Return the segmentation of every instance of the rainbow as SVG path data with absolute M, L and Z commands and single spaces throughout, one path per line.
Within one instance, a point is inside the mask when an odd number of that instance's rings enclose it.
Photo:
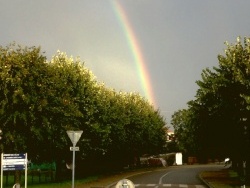
M 142 52 L 141 51 L 139 43 L 134 32 L 130 23 L 127 15 L 124 9 L 121 4 L 117 1 L 116 0 L 112 0 L 112 5 L 115 12 L 123 29 L 127 39 L 128 43 L 129 46 L 133 54 L 133 56 L 137 66 L 137 68 L 142 85 L 143 91 L 145 96 L 153 106 L 156 106 L 156 103 L 154 99 L 153 91 L 151 86 L 149 74 L 146 67 Z

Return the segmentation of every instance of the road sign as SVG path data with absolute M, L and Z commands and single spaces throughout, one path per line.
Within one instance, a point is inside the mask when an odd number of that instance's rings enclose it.
M 3 165 L 3 171 L 10 171 L 21 170 L 25 170 L 25 165 Z
M 70 147 L 70 151 L 79 151 L 79 147 Z
M 81 136 L 83 131 L 67 131 L 67 133 L 69 137 L 73 144 L 73 147 L 70 147 L 70 150 L 73 151 L 72 169 L 72 188 L 74 188 L 74 184 L 75 168 L 75 151 L 79 151 L 79 147 L 75 147 L 77 142 L 78 142 Z
M 67 131 L 67 133 L 70 139 L 73 144 L 74 147 L 79 140 L 81 136 L 83 131 Z
M 26 158 L 26 154 L 24 153 L 20 153 L 22 154 L 3 154 L 3 159 L 25 159 Z
M 26 155 L 27 154 L 3 154 L 2 162 L 3 168 L 3 170 L 18 170 L 22 167 L 20 166 L 24 166 L 24 170 L 27 162 Z
M 26 160 L 5 160 L 4 162 L 3 160 L 3 165 L 22 165 L 26 163 Z
M 25 170 L 25 188 L 27 188 L 27 165 L 28 161 L 27 157 L 27 153 L 15 154 L 3 154 L 2 152 L 1 157 L 1 188 L 3 188 L 3 171 L 10 171 L 21 170 Z

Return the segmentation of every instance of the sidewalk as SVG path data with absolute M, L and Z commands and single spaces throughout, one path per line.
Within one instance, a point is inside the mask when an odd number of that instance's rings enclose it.
M 237 174 L 237 173 L 229 169 L 224 169 L 220 171 L 207 171 L 203 172 L 200 174 L 200 178 L 211 188 L 244 188 L 250 188 L 250 186 L 241 186 L 240 187 L 241 183 Z

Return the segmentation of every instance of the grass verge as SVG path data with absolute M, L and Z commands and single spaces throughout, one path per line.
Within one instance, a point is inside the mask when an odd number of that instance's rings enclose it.
M 217 171 L 209 171 L 203 172 L 201 173 L 201 177 L 208 183 L 210 187 L 215 188 L 238 188 L 242 187 L 240 186 L 241 184 L 240 179 L 237 173 L 232 170 L 228 169 L 223 169 L 225 170 Z M 250 188 L 250 186 L 245 186 L 245 188 Z

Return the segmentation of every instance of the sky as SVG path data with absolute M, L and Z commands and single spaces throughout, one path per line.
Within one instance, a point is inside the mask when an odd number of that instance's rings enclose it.
M 180 0 L 51 0 L 0 0 L 0 45 L 5 46 L 13 42 L 25 46 L 40 46 L 49 61 L 58 50 L 66 52 L 68 56 L 79 57 L 87 68 L 92 71 L 98 81 L 104 83 L 106 87 L 115 89 L 116 91 L 135 92 L 146 98 L 160 113 L 166 119 L 167 125 L 171 127 L 171 115 L 176 111 L 187 108 L 187 102 L 194 99 L 198 88 L 196 81 L 201 79 L 201 73 L 203 69 L 218 66 L 217 56 L 224 53 L 225 46 L 224 42 L 235 43 L 238 36 L 249 37 L 250 33 L 250 0 L 244 0 L 192 0 L 186 1 Z

